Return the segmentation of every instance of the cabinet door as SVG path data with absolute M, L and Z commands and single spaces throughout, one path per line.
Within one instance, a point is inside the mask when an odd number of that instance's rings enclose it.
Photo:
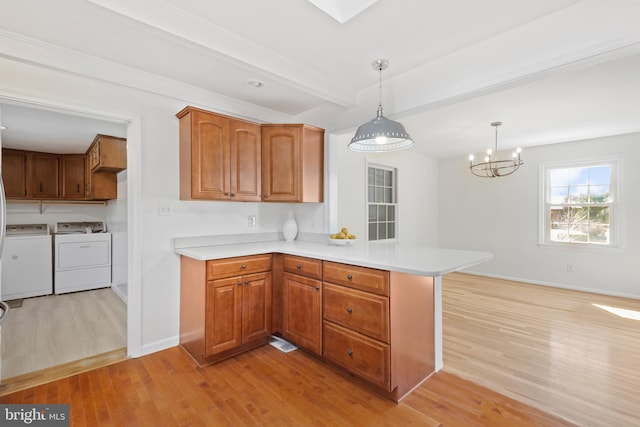
M 33 172 L 32 189 L 31 193 L 33 198 L 58 198 L 60 194 L 59 189 L 60 157 L 57 155 L 53 155 L 41 153 L 33 153 L 32 158 L 32 168 Z
M 78 200 L 85 198 L 85 181 L 86 179 L 85 172 L 86 156 L 70 155 L 65 155 L 61 157 L 62 167 L 62 198 Z
M 229 133 L 229 119 L 218 115 L 195 111 L 192 112 L 191 127 L 191 184 L 192 192 L 191 197 L 195 199 L 230 200 L 230 156 Z
M 259 125 L 237 120 L 230 120 L 230 192 L 231 200 L 244 201 L 261 201 L 261 133 Z
M 296 344 L 320 355 L 322 351 L 322 285 L 321 281 L 288 273 L 283 273 L 283 336 Z
M 232 278 L 222 279 L 207 282 L 206 290 L 205 315 L 205 355 L 210 356 L 231 349 L 240 345 L 242 341 L 241 321 L 242 309 L 242 289 L 243 279 L 240 275 Z
M 301 173 L 300 164 L 301 126 L 269 126 L 262 128 L 262 145 L 263 155 L 262 159 L 263 175 L 263 197 L 265 201 L 288 202 L 301 202 Z
M 28 174 L 27 169 L 27 153 L 22 151 L 15 151 L 7 149 L 2 149 L 2 178 L 4 182 L 5 190 L 5 194 L 7 198 L 27 198 L 27 178 Z
M 258 339 L 268 337 L 271 329 L 271 301 L 272 277 L 270 272 L 243 276 L 242 295 L 243 304 L 242 311 L 242 342 L 245 343 Z

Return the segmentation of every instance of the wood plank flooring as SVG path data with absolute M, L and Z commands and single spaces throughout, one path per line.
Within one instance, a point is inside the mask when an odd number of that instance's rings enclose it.
M 443 330 L 445 370 L 518 400 L 586 426 L 640 426 L 640 300 L 627 299 L 455 273 L 443 277 Z M 623 309 L 618 312 L 631 318 L 625 318 L 606 310 Z
M 268 345 L 212 366 L 199 369 L 179 347 L 114 364 L 0 397 L 0 403 L 71 403 L 72 425 L 235 425 L 395 426 L 400 425 L 445 426 L 551 426 L 575 425 L 624 427 L 640 425 L 637 410 L 640 406 L 640 326 L 640 301 L 543 287 L 455 273 L 444 277 L 443 284 L 444 370 L 431 377 L 398 405 L 362 387 L 302 351 L 283 353 Z M 625 309 L 632 318 L 623 318 L 595 305 Z
M 479 426 L 487 425 L 510 426 L 567 426 L 571 424 L 445 372 L 433 376 L 399 405 L 366 389 L 300 350 L 284 354 L 268 344 L 249 352 L 208 367 L 198 368 L 187 354 L 177 347 L 138 358 L 132 359 L 1 397 L 0 403 L 70 403 L 71 426 L 167 426 L 180 425 L 203 426 Z
M 50 295 L 25 299 L 21 308 L 10 309 L 1 329 L 1 337 L 2 383 L 12 382 L 12 378 L 50 367 L 90 357 L 124 347 L 126 347 L 126 306 L 110 287 L 94 290 L 58 295 Z

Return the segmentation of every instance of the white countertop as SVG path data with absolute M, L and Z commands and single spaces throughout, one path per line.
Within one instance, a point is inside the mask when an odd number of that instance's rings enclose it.
M 348 246 L 337 246 L 327 243 L 298 240 L 291 242 L 286 242 L 282 240 L 272 240 L 256 242 L 218 244 L 202 246 L 184 247 L 176 243 L 175 250 L 177 254 L 200 260 L 208 260 L 267 253 L 280 253 L 307 257 L 361 266 L 425 276 L 439 276 L 475 265 L 493 259 L 493 254 L 485 252 L 431 248 L 412 244 L 387 242 L 376 242 L 368 243 L 360 241 Z

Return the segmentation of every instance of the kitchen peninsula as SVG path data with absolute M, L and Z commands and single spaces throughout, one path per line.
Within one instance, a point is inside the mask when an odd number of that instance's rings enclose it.
M 402 243 L 358 243 L 346 246 L 329 245 L 325 236 L 311 234 L 293 242 L 281 241 L 279 233 L 174 238 L 175 252 L 181 256 L 181 289 L 180 344 L 200 366 L 213 363 L 268 342 L 270 334 L 279 335 L 394 401 L 399 401 L 432 374 L 442 368 L 442 329 L 441 276 L 492 259 L 491 253 L 432 248 Z

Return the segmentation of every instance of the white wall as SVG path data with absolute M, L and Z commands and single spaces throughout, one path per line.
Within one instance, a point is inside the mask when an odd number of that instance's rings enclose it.
M 280 231 L 289 209 L 293 210 L 299 220 L 300 231 L 325 232 L 324 208 L 322 204 L 305 205 L 225 202 L 188 202 L 179 200 L 179 173 L 178 120 L 174 115 L 188 104 L 259 121 L 273 121 L 281 115 L 272 115 L 267 111 L 257 117 L 255 108 L 246 104 L 185 89 L 183 98 L 156 95 L 148 92 L 16 61 L 0 57 L 2 76 L 0 80 L 0 97 L 41 102 L 73 110 L 90 111 L 116 117 L 129 117 L 139 121 L 141 142 L 129 138 L 128 144 L 140 144 L 141 160 L 129 157 L 127 180 L 131 181 L 134 173 L 141 172 L 140 200 L 135 201 L 136 194 L 128 194 L 126 201 L 119 202 L 107 216 L 112 220 L 126 209 L 125 205 L 139 203 L 140 216 L 139 230 L 127 229 L 140 246 L 140 283 L 129 283 L 130 296 L 137 286 L 142 300 L 140 318 L 133 320 L 142 327 L 139 346 L 143 354 L 178 344 L 179 329 L 179 257 L 173 253 L 172 238 L 179 236 L 226 234 L 261 231 Z M 158 216 L 158 207 L 160 203 L 173 205 L 174 216 Z M 247 221 L 247 215 L 257 215 L 258 228 L 249 229 Z M 126 227 L 116 221 L 119 232 Z
M 418 243 L 428 246 L 438 246 L 438 165 L 436 160 L 418 154 L 411 149 L 387 153 L 360 153 L 349 150 L 347 146 L 354 134 L 344 134 L 332 141 L 331 149 L 337 150 L 338 165 L 337 169 L 338 179 L 337 201 L 338 211 L 336 228 L 331 232 L 336 232 L 341 227 L 346 227 L 365 242 L 367 237 L 366 186 L 366 168 L 367 162 L 398 168 L 398 240 L 410 243 Z
M 470 268 L 470 272 L 537 283 L 631 297 L 640 298 L 640 223 L 637 219 L 640 206 L 640 170 L 634 162 L 640 157 L 640 133 L 528 148 L 523 153 L 524 164 L 518 172 L 508 177 L 492 179 L 473 177 L 468 170 L 468 160 L 464 157 L 442 160 L 439 165 L 440 188 L 439 239 L 441 247 L 488 251 L 495 254 L 495 260 Z M 620 219 L 624 250 L 612 251 L 553 249 L 538 246 L 539 198 L 540 163 L 610 158 L 615 155 L 623 159 L 620 168 L 621 194 Z M 571 264 L 575 271 L 568 273 L 567 264 Z

